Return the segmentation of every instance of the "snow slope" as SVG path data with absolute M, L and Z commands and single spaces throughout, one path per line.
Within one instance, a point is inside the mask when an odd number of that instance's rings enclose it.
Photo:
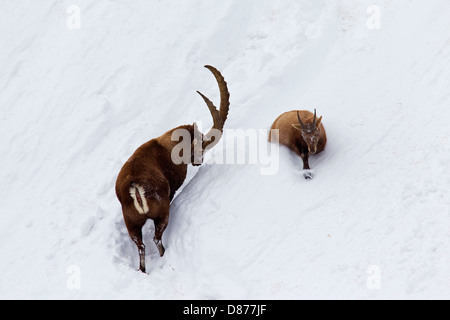
M 0 298 L 115 299 L 316 299 L 413 299 L 450 298 L 450 171 L 450 88 L 450 3 L 446 0 L 361 1 L 353 0 L 215 1 L 33 0 L 19 0 L 0 3 L 0 151 Z M 268 129 L 279 113 L 298 108 L 319 110 L 329 138 L 326 151 L 310 160 L 315 175 L 312 181 L 302 179 L 300 159 L 281 147 L 279 169 L 275 175 L 261 175 L 261 164 L 206 164 L 196 170 L 190 167 L 189 179 L 173 202 L 169 226 L 163 236 L 167 254 L 160 259 L 153 244 L 153 223 L 145 225 L 148 274 L 138 272 L 138 254 L 125 229 L 113 184 L 122 165 L 139 145 L 179 125 L 201 120 L 205 129 L 213 122 L 196 89 L 218 102 L 217 84 L 203 65 L 212 64 L 224 73 L 232 97 L 227 129 Z M 368 8 L 375 3 L 381 11 L 380 29 L 367 28 Z M 80 8 L 81 28 L 73 31 L 66 26 L 71 4 Z M 211 161 L 228 152 L 233 142 L 221 145 L 208 155 Z

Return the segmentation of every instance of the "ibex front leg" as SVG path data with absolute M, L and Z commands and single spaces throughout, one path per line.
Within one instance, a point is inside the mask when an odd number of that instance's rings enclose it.
M 304 178 L 307 179 L 312 179 L 312 173 L 309 164 L 309 152 L 304 150 L 302 149 L 304 148 L 297 147 L 295 150 L 295 151 L 301 158 L 303 162 Z
M 304 175 L 305 179 L 312 179 L 312 174 L 311 170 L 309 166 L 309 153 L 307 152 L 303 153 L 301 153 L 300 157 L 302 158 L 303 164 Z

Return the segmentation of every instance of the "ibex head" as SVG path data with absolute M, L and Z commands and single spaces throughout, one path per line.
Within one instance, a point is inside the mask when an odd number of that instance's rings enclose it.
M 309 123 L 305 123 L 301 120 L 299 112 L 297 112 L 297 116 L 299 123 L 291 125 L 296 129 L 300 131 L 303 139 L 308 146 L 308 150 L 310 154 L 315 154 L 317 151 L 317 145 L 319 141 L 320 137 L 320 131 L 321 133 L 320 124 L 322 119 L 322 115 L 319 119 L 316 119 L 316 109 L 314 109 L 314 116 L 313 121 Z

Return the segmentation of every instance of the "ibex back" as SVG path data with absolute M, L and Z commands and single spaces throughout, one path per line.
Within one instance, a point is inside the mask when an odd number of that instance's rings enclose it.
M 176 192 L 182 185 L 186 177 L 188 163 L 184 162 L 175 165 L 173 158 L 173 148 L 181 142 L 171 140 L 173 133 L 177 130 L 184 130 L 189 136 L 190 163 L 194 165 L 201 165 L 204 152 L 216 144 L 223 133 L 223 127 L 228 115 L 229 105 L 229 95 L 226 82 L 218 70 L 211 66 L 204 66 L 212 72 L 218 82 L 221 100 L 219 111 L 208 98 L 199 92 L 209 109 L 213 118 L 214 123 L 212 128 L 205 136 L 199 132 L 196 124 L 180 126 L 167 132 L 163 135 L 146 143 L 139 147 L 121 169 L 116 182 L 116 194 L 122 206 L 124 221 L 131 238 L 138 248 L 140 263 L 139 270 L 146 272 L 145 259 L 145 247 L 142 237 L 142 228 L 148 219 L 153 219 L 155 226 L 154 241 L 162 257 L 165 249 L 162 243 L 162 235 L 168 224 L 170 204 Z

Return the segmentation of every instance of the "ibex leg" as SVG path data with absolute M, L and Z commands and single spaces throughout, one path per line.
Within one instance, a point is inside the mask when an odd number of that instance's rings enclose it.
M 165 253 L 165 249 L 162 242 L 162 236 L 168 224 L 168 220 L 169 216 L 168 213 L 166 216 L 162 218 L 158 218 L 154 220 L 155 226 L 155 232 L 154 241 L 159 251 L 160 256 L 162 257 Z
M 305 179 L 312 179 L 312 173 L 309 164 L 309 152 L 307 151 L 305 151 L 300 148 L 296 148 L 295 152 L 300 156 L 303 162 L 303 166 L 304 174 Z
M 127 227 L 130 236 L 132 240 L 136 245 L 138 249 L 140 266 L 139 270 L 145 273 L 146 272 L 145 261 L 145 246 L 143 242 L 142 235 L 142 230 L 143 224 L 134 224 L 129 221 L 128 222 L 125 218 L 125 223 Z M 144 221 L 143 219 L 144 223 L 145 225 L 145 219 Z

